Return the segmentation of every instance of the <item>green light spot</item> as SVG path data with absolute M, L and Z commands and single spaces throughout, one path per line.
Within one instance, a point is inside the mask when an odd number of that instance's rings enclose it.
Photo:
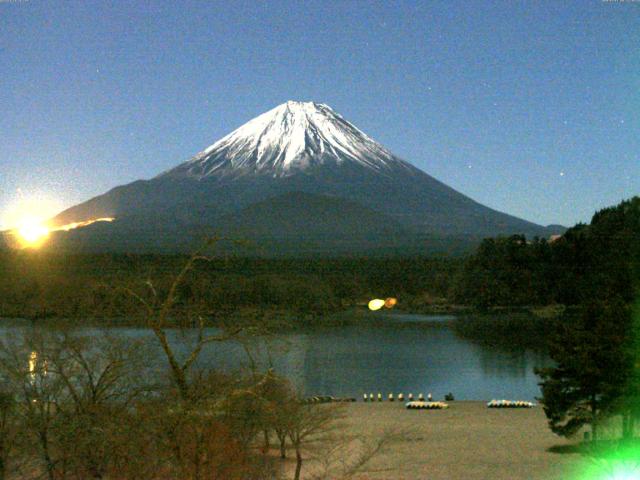
M 587 454 L 588 462 L 588 466 L 576 476 L 576 480 L 640 480 L 640 444 L 636 441 L 631 444 L 615 444 L 607 449 L 595 448 Z

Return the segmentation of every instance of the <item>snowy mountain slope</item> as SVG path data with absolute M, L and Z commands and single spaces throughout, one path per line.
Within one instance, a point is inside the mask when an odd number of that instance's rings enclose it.
M 324 104 L 289 101 L 253 119 L 204 150 L 189 161 L 160 175 L 159 177 L 189 177 L 200 179 L 213 176 L 220 177 L 253 174 L 281 177 L 289 176 L 314 166 L 339 166 L 348 161 L 380 173 L 388 172 L 394 168 L 404 168 L 410 170 L 411 166 L 394 155 Z

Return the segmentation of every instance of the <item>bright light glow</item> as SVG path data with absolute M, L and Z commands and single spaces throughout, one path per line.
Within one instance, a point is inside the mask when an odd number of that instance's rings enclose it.
M 31 217 L 23 219 L 15 231 L 17 235 L 19 243 L 21 244 L 23 248 L 36 248 L 42 245 L 51 232 L 41 219 Z
M 29 363 L 29 370 L 30 374 L 34 375 L 35 373 L 36 366 L 37 362 L 37 352 L 33 351 L 32 351 L 30 355 L 28 365 Z
M 52 231 L 67 231 L 81 227 L 87 226 L 97 222 L 111 222 L 116 219 L 113 217 L 105 217 L 79 222 L 75 222 L 57 227 L 53 228 Z
M 613 480 L 639 480 L 640 478 L 640 472 L 634 471 L 631 471 L 627 472 L 619 472 L 614 474 Z
M 368 308 L 373 311 L 375 311 L 381 309 L 385 304 L 385 300 L 379 299 L 372 299 L 368 304 Z
M 14 230 L 20 227 L 26 219 L 32 219 L 34 218 L 42 220 L 54 217 L 59 212 L 63 209 L 64 205 L 55 199 L 37 192 L 31 192 L 26 194 L 19 190 L 15 199 L 4 207 L 0 212 L 0 231 L 5 230 Z
M 55 200 L 36 192 L 23 193 L 19 188 L 16 199 L 0 212 L 0 233 L 4 233 L 8 245 L 12 248 L 38 248 L 46 241 L 50 233 L 50 227 L 45 220 L 52 217 L 63 207 Z
M 384 304 L 385 308 L 391 309 L 392 308 L 397 304 L 397 299 L 392 297 L 386 299 Z
M 586 468 L 580 468 L 576 471 L 575 480 L 640 480 L 640 444 L 636 438 L 628 443 L 613 443 L 611 447 L 596 451 L 596 454 L 592 456 L 592 461 L 585 465 Z
M 74 222 L 63 225 L 55 225 L 46 220 L 54 217 L 56 213 L 61 211 L 63 206 L 57 201 L 41 194 L 31 192 L 25 195 L 20 188 L 17 192 L 17 198 L 7 208 L 0 212 L 0 234 L 10 248 L 21 249 L 37 249 L 44 245 L 53 232 L 70 230 L 90 225 L 97 222 L 112 222 L 114 217 L 104 217 Z
M 612 471 L 609 475 L 605 474 L 604 478 L 609 478 L 612 480 L 640 480 L 640 471 L 639 466 L 636 462 L 632 462 L 635 464 L 627 465 L 625 464 L 629 462 L 620 462 L 622 463 L 613 466 Z
M 11 247 L 23 249 L 28 248 L 39 248 L 44 244 L 52 232 L 63 231 L 67 232 L 74 229 L 87 226 L 97 222 L 111 222 L 115 219 L 112 217 L 106 217 L 79 222 L 74 222 L 60 226 L 54 227 L 50 227 L 43 221 L 36 217 L 27 217 L 18 222 L 16 227 L 8 231 Z
M 37 352 L 33 351 L 32 351 L 29 358 L 28 364 L 29 370 L 29 374 L 32 382 L 35 380 L 36 376 L 36 370 L 38 358 Z

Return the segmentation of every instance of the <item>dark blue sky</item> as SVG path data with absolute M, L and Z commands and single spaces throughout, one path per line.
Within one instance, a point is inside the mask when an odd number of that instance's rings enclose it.
M 0 0 L 0 226 L 8 226 L 10 213 L 34 198 L 47 200 L 38 208 L 47 214 L 133 180 L 150 177 L 186 159 L 255 116 L 289 99 L 324 102 L 393 152 L 446 183 L 486 205 L 543 224 L 588 221 L 595 210 L 640 192 L 640 2 L 588 0 L 378 2 L 328 1 L 309 2 L 81 1 Z

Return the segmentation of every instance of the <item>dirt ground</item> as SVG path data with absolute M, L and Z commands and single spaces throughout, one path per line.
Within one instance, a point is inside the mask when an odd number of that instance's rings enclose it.
M 357 475 L 356 479 L 399 480 L 407 479 L 450 480 L 514 480 L 518 479 L 563 480 L 576 477 L 569 472 L 588 461 L 576 453 L 554 453 L 550 448 L 556 450 L 573 443 L 551 433 L 547 426 L 543 409 L 538 406 L 532 409 L 488 409 L 484 402 L 450 402 L 450 409 L 437 411 L 407 410 L 402 403 L 385 402 L 372 404 L 360 402 L 346 405 L 345 412 L 346 431 L 350 434 L 373 440 L 390 430 L 406 432 L 401 440 L 394 442 L 384 451 L 372 460 L 366 473 Z M 311 477 L 312 465 L 307 464 L 307 478 Z

